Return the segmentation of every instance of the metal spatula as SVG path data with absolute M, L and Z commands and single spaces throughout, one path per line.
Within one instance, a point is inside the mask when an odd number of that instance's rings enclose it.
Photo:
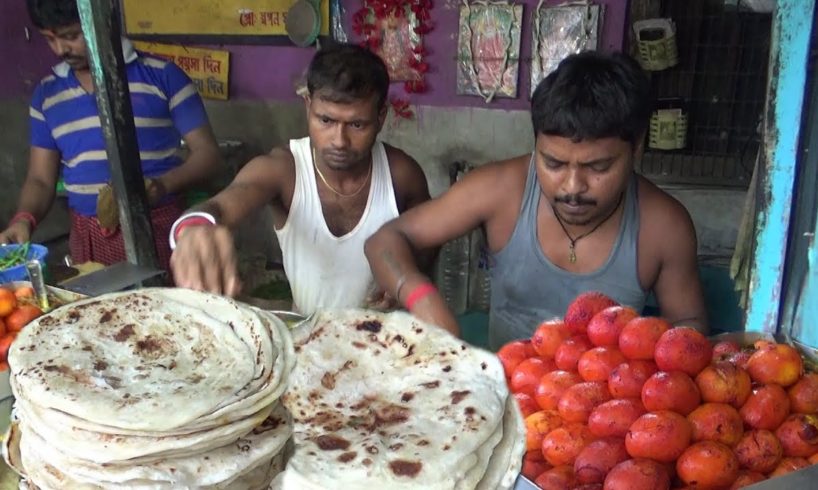
M 26 268 L 28 275 L 36 296 L 38 305 L 43 312 L 47 312 L 50 310 L 50 306 L 47 294 L 42 268 L 40 261 L 35 259 L 26 262 Z

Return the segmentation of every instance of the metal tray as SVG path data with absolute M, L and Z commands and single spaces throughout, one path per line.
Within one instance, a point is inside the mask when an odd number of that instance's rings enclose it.
M 539 490 L 539 487 L 537 486 L 527 478 L 523 475 L 519 475 L 516 481 L 514 486 L 514 490 Z

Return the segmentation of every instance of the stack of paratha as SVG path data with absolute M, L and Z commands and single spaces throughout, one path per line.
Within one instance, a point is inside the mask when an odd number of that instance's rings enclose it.
M 54 489 L 139 488 L 151 489 L 218 488 L 265 489 L 283 466 L 283 448 L 293 432 L 288 413 L 279 402 L 295 360 L 291 336 L 285 325 L 272 315 L 217 296 L 180 289 L 151 289 L 107 295 L 69 305 L 37 319 L 21 333 L 8 356 L 16 400 L 15 419 L 6 442 L 6 460 L 23 475 L 26 488 Z
M 501 365 L 495 356 L 471 347 L 442 330 L 421 323 L 406 313 L 379 313 L 353 310 L 321 313 L 293 333 L 297 362 L 282 400 L 293 418 L 294 451 L 285 469 L 273 482 L 272 489 L 294 490 L 327 489 L 361 490 L 378 489 L 510 489 L 519 473 L 525 446 L 525 429 L 515 402 L 509 395 Z

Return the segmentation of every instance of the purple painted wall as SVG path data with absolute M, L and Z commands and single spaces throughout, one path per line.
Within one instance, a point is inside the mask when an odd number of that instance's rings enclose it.
M 43 38 L 30 23 L 23 0 L 0 0 L 0 60 L 3 60 L 3 68 L 0 72 L 0 98 L 30 95 L 34 87 L 56 61 L 54 57 Z M 30 41 L 26 40 L 25 28 L 28 28 Z
M 242 99 L 263 99 L 296 100 L 295 85 L 305 70 L 313 53 L 312 49 L 291 47 L 249 46 L 225 46 L 231 53 L 231 97 Z M 0 97 L 30 94 L 32 85 L 47 73 L 48 67 L 56 61 L 39 34 L 30 25 L 22 0 L 0 0 L 0 55 L 11 69 L 0 74 Z M 430 52 L 427 58 L 432 70 L 427 76 L 428 93 L 410 95 L 411 103 L 423 105 L 487 107 L 480 97 L 457 96 L 455 92 L 456 74 L 455 54 L 460 1 L 455 0 L 437 0 L 433 12 L 434 29 L 427 37 L 425 43 Z M 531 41 L 530 25 L 532 12 L 539 0 L 521 0 L 525 6 L 521 46 L 522 63 L 520 74 L 519 97 L 515 99 L 498 99 L 488 107 L 506 109 L 526 109 L 528 105 Z M 608 51 L 621 49 L 625 30 L 627 0 L 596 0 L 607 6 L 602 33 L 602 49 Z M 360 2 L 352 0 L 344 3 L 348 5 L 348 18 Z M 25 41 L 23 26 L 30 26 L 31 42 Z M 405 96 L 401 84 L 394 84 L 395 94 Z M 546 0 L 546 4 L 561 4 L 563 0 Z

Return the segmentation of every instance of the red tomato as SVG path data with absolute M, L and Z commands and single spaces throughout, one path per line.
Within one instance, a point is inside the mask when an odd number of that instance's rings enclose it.
M 16 296 L 15 298 L 14 292 L 9 289 L 5 288 L 0 288 L 0 317 L 4 317 L 12 313 L 17 305 Z
M 519 408 L 522 414 L 523 418 L 525 418 L 534 413 L 541 410 L 541 409 L 535 400 L 530 395 L 523 393 L 515 393 L 513 396 L 515 397 Z
M 36 318 L 42 315 L 42 310 L 36 306 L 32 305 L 22 304 L 17 307 L 6 319 L 6 324 L 9 331 L 16 332 L 20 331 L 24 326 Z
M 543 322 L 537 329 L 532 336 L 531 341 L 531 345 L 538 355 L 542 357 L 553 358 L 561 342 L 569 337 L 569 333 L 561 320 L 554 319 Z
M 0 362 L 6 362 L 9 349 L 12 343 L 16 337 L 16 332 L 12 332 L 0 338 Z
M 33 298 L 35 294 L 34 289 L 29 286 L 19 286 L 14 292 L 15 297 L 19 300 L 25 298 Z
M 520 340 L 510 342 L 503 346 L 497 353 L 497 355 L 503 365 L 506 377 L 509 378 L 517 366 L 523 361 L 536 355 L 532 346 L 530 340 Z
M 520 363 L 511 375 L 510 385 L 512 393 L 525 393 L 533 398 L 535 390 L 543 376 L 556 368 L 552 360 L 544 359 L 535 357 L 527 359 Z
M 548 470 L 553 466 L 544 461 L 536 461 L 528 459 L 525 459 L 523 463 L 522 469 L 521 473 L 527 478 L 532 481 L 536 479 L 539 475 Z

